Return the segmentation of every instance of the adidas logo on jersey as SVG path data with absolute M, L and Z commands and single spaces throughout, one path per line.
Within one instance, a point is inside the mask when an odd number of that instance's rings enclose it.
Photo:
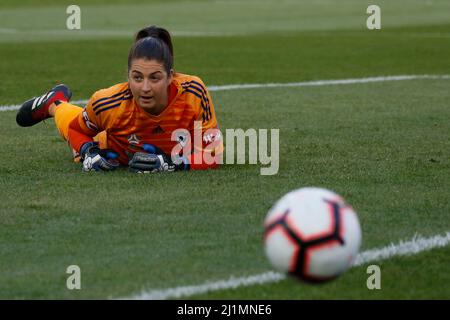
M 152 132 L 152 134 L 159 134 L 164 133 L 164 130 L 158 125 Z

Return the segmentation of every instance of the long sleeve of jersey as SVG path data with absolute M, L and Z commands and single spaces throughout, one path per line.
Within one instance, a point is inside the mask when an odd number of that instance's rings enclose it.
M 211 95 L 202 81 L 198 77 L 196 81 L 192 81 L 189 88 L 186 90 L 191 90 L 198 95 L 201 107 L 200 111 L 194 124 L 193 130 L 190 130 L 192 147 L 192 152 L 189 157 L 190 166 L 191 170 L 200 170 L 217 168 L 222 163 L 223 149 L 223 142 L 222 135 L 219 128 L 217 120 L 214 106 Z M 195 137 L 201 133 L 201 136 Z

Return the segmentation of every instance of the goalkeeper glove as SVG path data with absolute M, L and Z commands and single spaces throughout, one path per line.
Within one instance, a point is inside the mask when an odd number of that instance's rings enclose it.
M 189 170 L 189 164 L 186 158 L 179 157 L 174 163 L 171 158 L 166 155 L 162 150 L 157 147 L 150 144 L 143 144 L 143 149 L 147 152 L 138 152 L 134 154 L 132 159 L 129 162 L 129 170 L 133 172 L 140 173 L 168 172 L 185 170 Z
M 115 160 L 118 156 L 118 154 L 111 150 L 107 149 L 100 149 L 97 142 L 88 142 L 83 144 L 80 150 L 81 160 L 83 165 L 82 170 L 83 172 L 94 171 L 108 171 L 113 170 L 119 166 L 119 161 Z

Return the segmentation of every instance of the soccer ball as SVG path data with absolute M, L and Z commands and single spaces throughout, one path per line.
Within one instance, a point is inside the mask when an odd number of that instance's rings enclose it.
M 350 206 L 346 204 L 340 196 L 326 189 L 309 187 L 295 190 L 282 197 L 271 209 L 266 216 L 264 225 L 265 229 L 264 237 L 265 251 L 270 262 L 277 270 L 295 276 L 304 281 L 312 283 L 323 282 L 336 278 L 350 267 L 359 251 L 361 240 L 361 231 L 357 215 Z

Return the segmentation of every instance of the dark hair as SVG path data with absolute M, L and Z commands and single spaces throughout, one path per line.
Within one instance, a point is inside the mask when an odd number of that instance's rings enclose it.
M 130 50 L 128 58 L 128 71 L 131 67 L 132 60 L 143 58 L 150 60 L 156 60 L 164 64 L 166 72 L 169 74 L 171 69 L 173 69 L 173 47 L 170 34 L 166 29 L 154 26 L 150 26 L 142 29 L 136 34 L 134 42 Z

